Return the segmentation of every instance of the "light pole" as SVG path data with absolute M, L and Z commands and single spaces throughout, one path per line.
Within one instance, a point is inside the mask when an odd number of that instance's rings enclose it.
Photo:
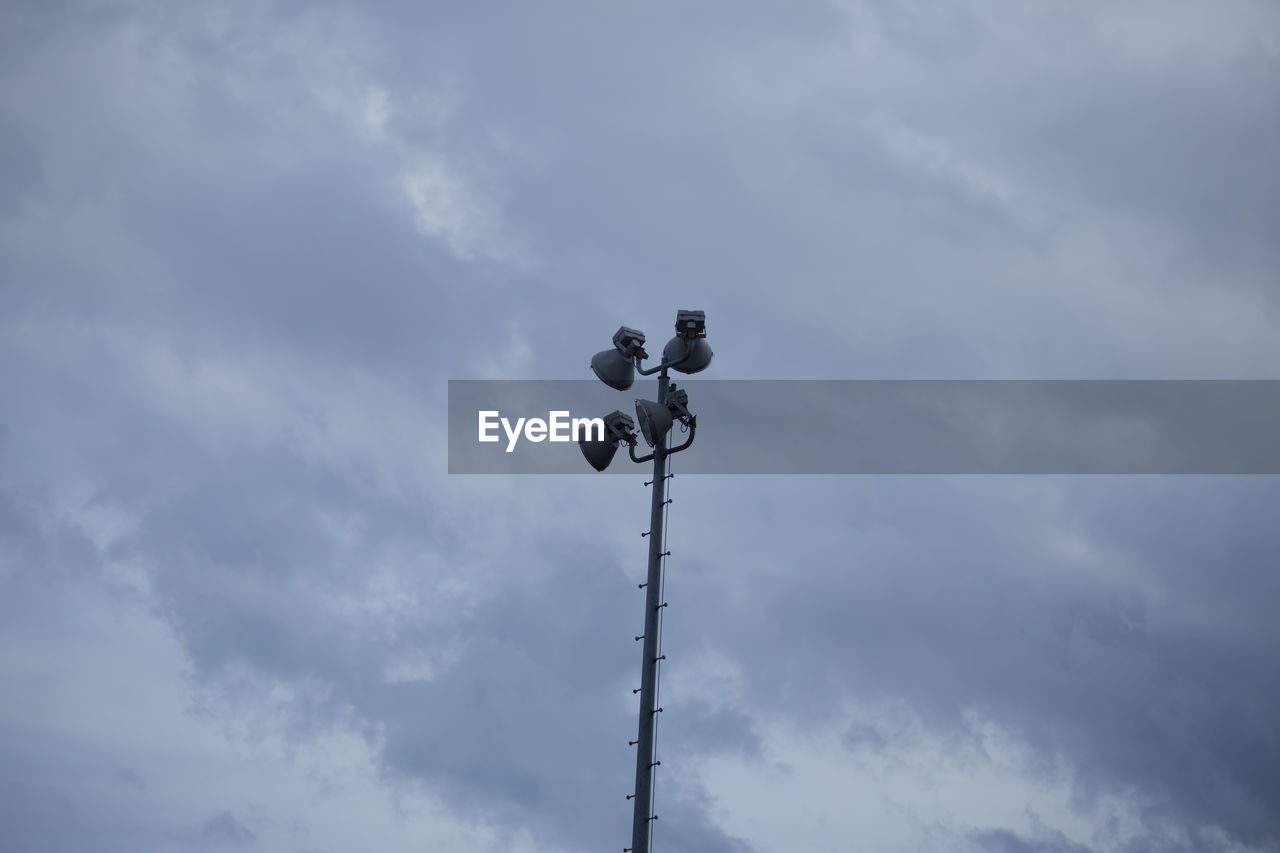
M 650 853 L 650 824 L 658 817 L 652 813 L 652 794 L 655 762 L 654 757 L 655 716 L 663 709 L 656 707 L 659 657 L 660 611 L 667 605 L 662 600 L 663 518 L 666 501 L 667 457 L 690 447 L 696 432 L 696 417 L 689 413 L 687 393 L 669 381 L 668 369 L 694 374 L 708 367 L 713 354 L 705 338 L 705 312 L 680 310 L 677 315 L 676 334 L 665 347 L 660 365 L 646 370 L 642 369 L 644 334 L 624 326 L 614 335 L 614 349 L 598 353 L 591 361 L 592 369 L 603 382 L 620 391 L 629 389 L 637 372 L 644 377 L 658 372 L 658 401 L 636 399 L 635 406 L 643 437 L 654 450 L 649 455 L 637 457 L 634 424 L 627 414 L 617 410 L 606 418 L 606 434 L 602 440 L 582 440 L 579 444 L 590 465 L 601 471 L 607 467 L 620 443 L 626 442 L 631 460 L 638 463 L 653 460 L 651 515 L 648 564 L 645 588 L 645 614 L 643 640 L 638 731 L 634 793 L 627 797 L 634 800 L 632 843 L 623 853 Z M 688 437 L 683 444 L 673 448 L 666 447 L 668 433 L 677 419 L 688 428 Z

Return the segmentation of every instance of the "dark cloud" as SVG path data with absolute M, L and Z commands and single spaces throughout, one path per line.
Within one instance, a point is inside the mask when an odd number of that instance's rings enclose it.
M 588 378 L 587 360 L 624 323 L 664 341 L 675 307 L 707 310 L 719 378 L 1275 378 L 1275 12 L 1268 4 L 1050 5 L 1018 11 L 976 0 L 940 12 L 902 3 L 720 4 L 585 11 L 563 5 L 480 10 L 465 4 L 7 5 L 0 22 L 0 660 L 5 685 L 0 846 L 17 849 L 296 848 L 599 849 L 629 837 L 641 564 L 647 496 L 638 478 L 452 478 L 445 473 L 447 378 Z M 1269 720 L 1277 706 L 1273 486 L 1267 478 L 695 478 L 677 470 L 672 511 L 656 848 L 733 851 L 856 846 L 936 849 L 939 838 L 990 851 L 1275 850 L 1280 751 Z M 885 807 L 850 836 L 836 811 L 780 827 L 844 778 L 884 789 Z M 960 793 L 934 784 L 947 763 L 1006 784 Z M 775 784 L 774 808 L 734 811 Z
M 1004 829 L 975 832 L 970 838 L 978 849 L 992 853 L 1090 853 L 1090 848 L 1084 845 L 1071 842 L 1059 833 L 1055 833 L 1051 839 L 1042 839 L 1030 840 Z
M 754 697 L 774 714 L 799 715 L 813 724 L 838 719 L 842 701 L 902 698 L 935 727 L 962 741 L 972 736 L 969 714 L 976 710 L 1013 729 L 1032 749 L 1028 771 L 1036 775 L 1069 765 L 1079 806 L 1087 812 L 1101 795 L 1135 796 L 1153 817 L 1220 826 L 1243 843 L 1266 846 L 1280 833 L 1270 809 L 1279 756 L 1262 718 L 1280 699 L 1271 650 L 1279 640 L 1259 606 L 1274 585 L 1268 556 L 1278 543 L 1258 515 L 1277 500 L 1268 480 L 1107 480 L 1030 486 L 1003 480 L 935 480 L 928 490 L 894 481 L 821 491 L 830 508 L 812 521 L 855 545 L 837 556 L 823 538 L 812 544 L 779 534 L 786 546 L 747 539 L 729 553 L 740 579 L 731 581 L 713 567 L 726 559 L 700 544 L 684 597 L 705 619 L 683 643 L 716 641 L 738 651 Z M 894 728 L 857 723 L 846 734 L 850 748 L 888 749 L 900 735 Z M 696 535 L 719 543 L 734 535 L 726 525 Z M 756 585 L 758 593 L 725 596 L 719 585 Z M 757 496 L 764 508 L 741 514 L 773 514 L 778 498 Z M 791 553 L 784 561 L 771 558 L 781 546 Z

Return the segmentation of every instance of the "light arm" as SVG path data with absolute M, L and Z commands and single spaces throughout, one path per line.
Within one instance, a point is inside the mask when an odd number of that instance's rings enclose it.
M 666 450 L 666 455 L 670 455 L 685 450 L 693 443 L 696 432 L 696 416 L 690 419 L 689 424 L 689 431 L 688 438 L 679 446 Z M 633 462 L 640 463 L 652 460 L 656 454 L 651 453 L 642 457 L 637 457 L 635 452 L 636 442 L 632 441 L 629 445 L 629 454 Z
M 686 340 L 686 350 L 684 355 L 678 360 L 669 362 L 663 359 L 660 364 L 646 370 L 641 367 L 641 358 L 636 355 L 635 362 L 635 367 L 639 375 L 643 376 L 647 376 L 670 367 L 675 367 L 687 361 L 693 354 L 695 350 L 694 346 L 690 342 Z

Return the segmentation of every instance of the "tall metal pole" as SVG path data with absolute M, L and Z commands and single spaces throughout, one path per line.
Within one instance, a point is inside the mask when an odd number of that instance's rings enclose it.
M 665 435 L 654 450 L 651 517 L 643 644 L 633 822 L 631 853 L 649 853 L 650 825 L 651 821 L 654 741 L 657 669 L 660 600 L 662 589 L 661 578 L 663 551 L 663 512 L 665 503 L 666 455 L 666 439 Z M 658 404 L 665 404 L 668 388 L 668 374 L 665 365 L 659 374 Z

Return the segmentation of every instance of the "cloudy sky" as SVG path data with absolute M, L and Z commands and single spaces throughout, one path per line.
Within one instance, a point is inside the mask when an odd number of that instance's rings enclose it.
M 0 844 L 5 851 L 605 851 L 629 844 L 636 701 L 648 494 L 635 476 L 449 476 L 445 450 L 448 379 L 577 379 L 623 323 L 664 342 L 678 307 L 706 310 L 718 379 L 1274 379 L 1280 360 L 1280 8 L 1271 0 L 1001 3 L 994 0 L 648 3 L 8 2 L 0 5 Z M 1266 476 L 682 476 L 675 457 L 654 850 L 729 853 L 856 850 L 1033 853 L 1280 850 L 1279 483 Z

